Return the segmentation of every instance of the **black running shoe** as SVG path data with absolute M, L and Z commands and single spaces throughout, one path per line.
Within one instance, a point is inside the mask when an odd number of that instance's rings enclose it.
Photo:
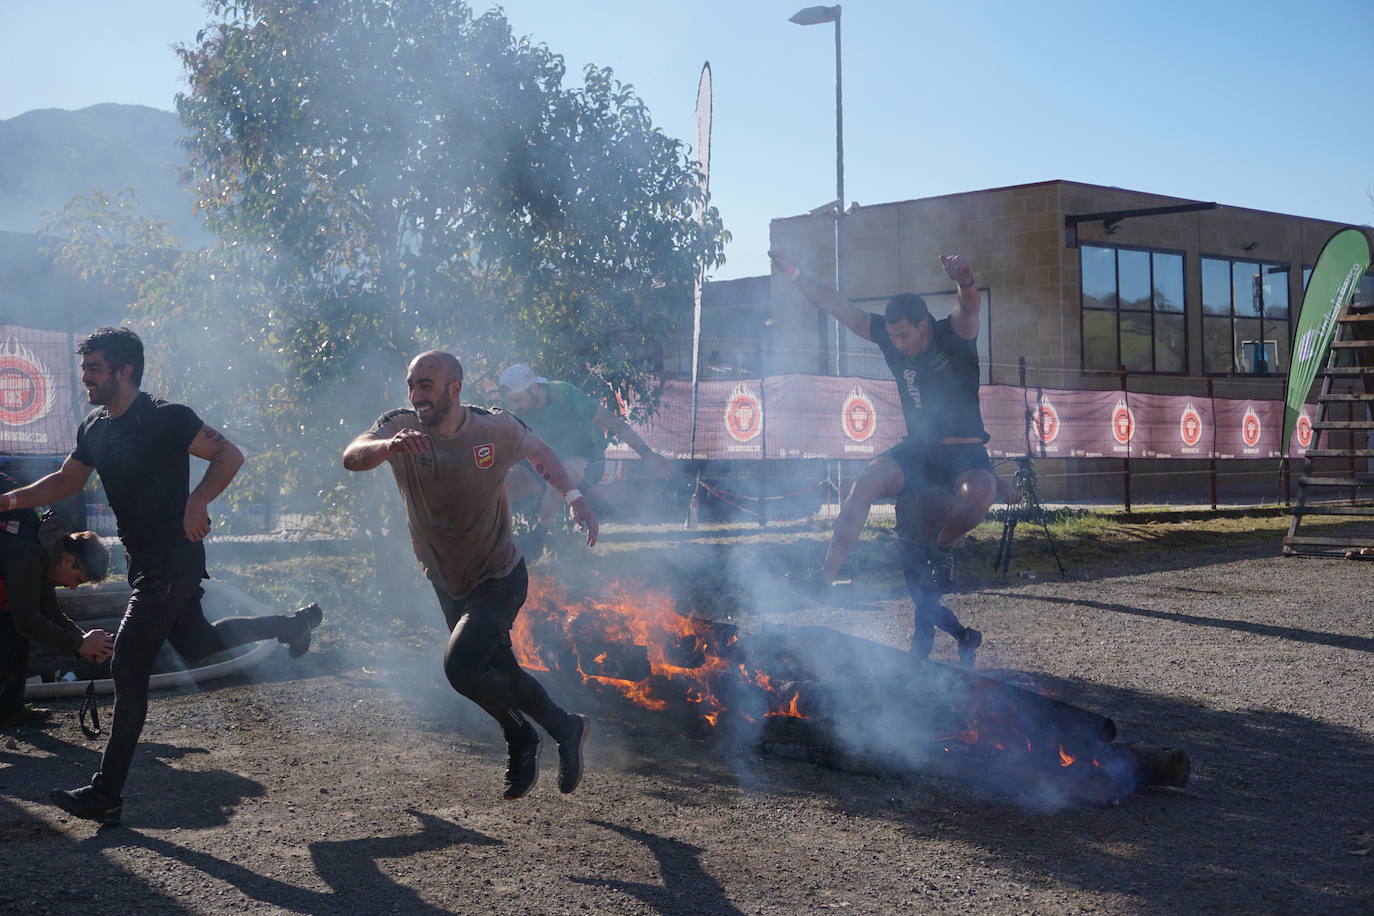
M 976 659 L 976 653 L 982 642 L 981 632 L 973 628 L 965 627 L 963 636 L 957 642 L 960 665 L 965 668 L 973 669 Z
M 559 759 L 559 792 L 566 794 L 574 792 L 580 783 L 583 773 L 582 748 L 591 730 L 590 721 L 586 715 L 573 715 L 575 729 L 558 745 Z
M 523 733 L 513 741 L 508 740 L 509 761 L 505 777 L 505 790 L 503 796 L 505 800 L 516 800 L 528 794 L 537 781 L 539 773 L 538 760 L 541 747 L 541 740 L 536 730 L 526 722 Z
M 308 652 L 311 644 L 311 634 L 322 622 L 323 614 L 322 609 L 316 604 L 312 603 L 294 612 L 288 619 L 294 622 L 298 629 L 296 635 L 286 640 L 281 640 L 288 648 L 289 655 L 293 658 L 299 658 Z
M 44 725 L 50 720 L 53 714 L 53 710 L 46 708 L 40 708 L 25 706 L 0 720 L 0 728 L 12 728 Z
M 118 826 L 122 815 L 122 798 L 116 797 L 111 798 L 94 785 L 87 785 L 73 790 L 52 790 L 49 797 L 52 803 L 67 813 L 77 817 L 94 821 L 103 827 Z

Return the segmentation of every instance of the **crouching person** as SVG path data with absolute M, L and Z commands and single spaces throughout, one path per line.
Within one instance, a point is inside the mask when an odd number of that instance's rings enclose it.
M 95 533 L 88 531 L 69 533 L 55 514 L 49 513 L 40 521 L 34 515 L 35 536 L 0 530 L 0 728 L 43 724 L 51 715 L 51 710 L 26 707 L 23 700 L 31 642 L 38 642 L 61 654 L 101 662 L 110 657 L 114 637 L 103 629 L 85 630 L 61 611 L 56 598 L 56 587 L 73 588 L 85 583 L 102 581 L 107 575 L 110 555 Z

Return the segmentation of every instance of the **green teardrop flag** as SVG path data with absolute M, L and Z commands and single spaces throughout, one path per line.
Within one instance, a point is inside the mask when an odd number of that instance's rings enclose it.
M 1342 308 L 1350 301 L 1361 279 L 1370 266 L 1371 252 L 1368 238 L 1361 229 L 1348 228 L 1336 232 L 1325 244 L 1310 274 L 1299 314 L 1286 389 L 1283 433 L 1280 443 L 1286 457 L 1295 424 L 1317 373 L 1324 363 L 1337 328 L 1337 319 Z

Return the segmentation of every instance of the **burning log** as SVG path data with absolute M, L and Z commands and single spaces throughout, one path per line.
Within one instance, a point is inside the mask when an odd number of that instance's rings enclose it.
M 1171 748 L 1138 748 L 1114 743 L 1118 731 L 1112 719 L 994 678 L 911 657 L 909 653 L 820 627 L 765 626 L 742 635 L 736 626 L 678 613 L 671 601 L 641 589 L 620 588 L 608 599 L 573 599 L 542 582 L 532 584 L 532 596 L 511 637 L 521 663 L 654 712 L 680 732 L 746 735 L 768 753 L 850 771 L 887 775 L 922 772 L 948 775 L 1004 788 L 1015 786 L 1041 800 L 1116 801 L 1143 785 L 1182 786 L 1188 782 L 1190 766 L 1186 753 Z
M 1131 745 L 1121 745 L 1132 755 L 1138 785 L 1157 787 L 1185 787 L 1190 780 L 1191 766 L 1189 755 L 1183 749 L 1163 747 L 1139 747 Z
M 729 659 L 738 637 L 738 626 L 722 623 L 694 615 L 687 618 L 688 631 L 678 633 L 675 639 L 666 648 L 665 656 L 672 665 L 683 668 L 699 668 L 706 664 L 709 656 L 713 655 Z

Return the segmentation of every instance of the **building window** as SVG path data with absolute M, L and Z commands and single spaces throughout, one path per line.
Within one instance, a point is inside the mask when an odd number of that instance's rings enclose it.
M 1204 256 L 1201 260 L 1203 304 L 1203 368 L 1206 373 L 1267 375 L 1286 372 L 1288 367 L 1290 334 L 1289 264 L 1239 260 Z
M 1184 309 L 1184 263 L 1182 253 L 1085 244 L 1081 246 L 1082 365 L 1085 370 L 1116 370 L 1120 365 L 1133 372 L 1184 373 L 1187 369 L 1187 348 Z

